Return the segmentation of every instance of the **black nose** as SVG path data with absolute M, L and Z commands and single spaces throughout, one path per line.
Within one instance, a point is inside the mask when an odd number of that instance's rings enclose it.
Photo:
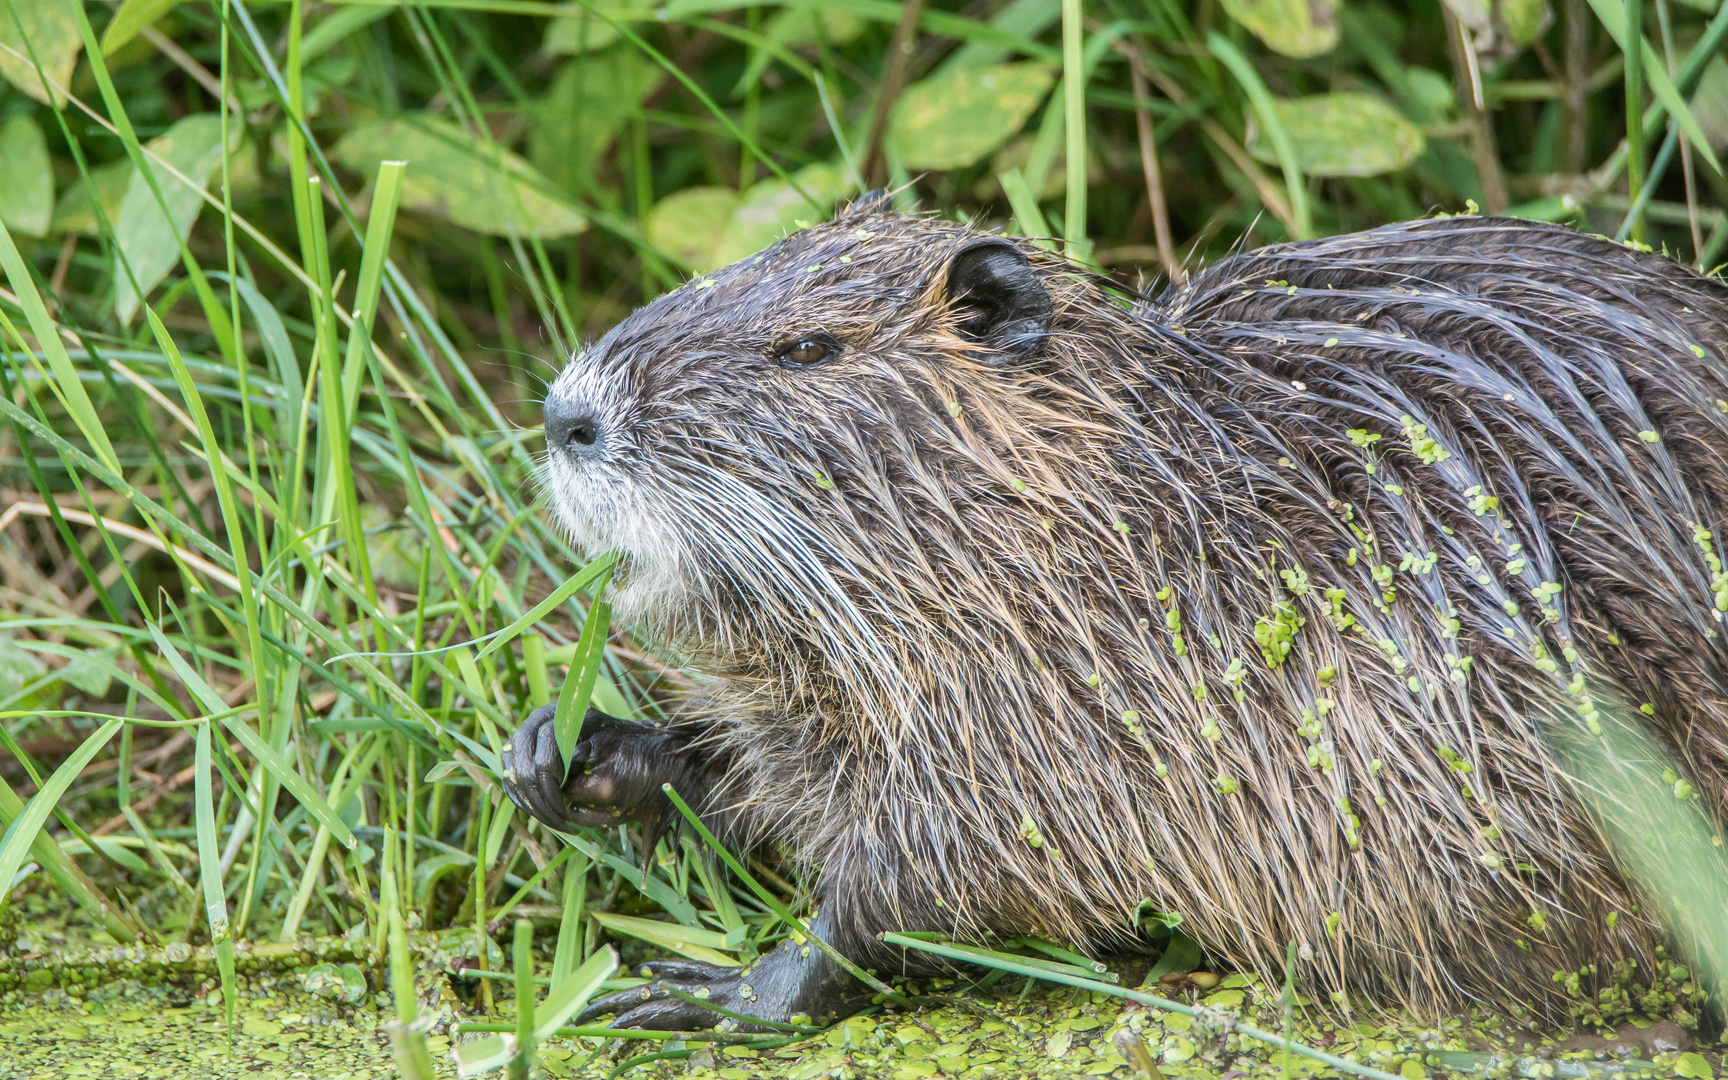
M 604 445 L 604 429 L 600 418 L 595 411 L 581 404 L 554 398 L 547 401 L 545 412 L 545 433 L 548 450 L 561 451 L 582 458 L 598 456 Z

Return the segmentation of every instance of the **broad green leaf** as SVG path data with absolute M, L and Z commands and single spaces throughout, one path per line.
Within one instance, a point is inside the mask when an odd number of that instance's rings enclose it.
M 71 661 L 60 669 L 60 678 L 68 685 L 94 698 L 105 697 L 113 681 L 111 671 L 113 665 L 114 653 L 108 649 L 98 653 L 87 653 Z
M 1693 1052 L 1687 1052 L 1680 1056 L 1675 1074 L 1688 1080 L 1715 1080 L 1715 1072 L 1707 1059 L 1700 1054 Z
M 44 135 L 39 125 L 28 114 L 16 113 L 0 129 L 0 219 L 13 231 L 40 238 L 47 232 L 54 205 L 54 181 Z
M 598 950 L 564 980 L 550 987 L 546 996 L 536 1011 L 535 1040 L 542 1041 L 551 1038 L 567 1021 L 584 1007 L 605 980 L 612 977 L 618 967 L 618 955 L 610 945 Z
M 369 502 L 361 507 L 369 565 L 375 580 L 392 588 L 411 592 L 418 587 L 420 562 L 423 554 L 422 533 L 402 521 L 400 515 L 385 506 Z
M 330 963 L 320 963 L 305 971 L 300 977 L 301 986 L 314 996 L 351 1005 L 363 1002 L 368 992 L 365 974 L 353 963 L 336 964 Z
M 1496 6 L 1497 20 L 1504 29 L 1512 43 L 1520 47 L 1527 46 L 1537 39 L 1549 24 L 1549 11 L 1546 0 L 1499 0 Z
M 18 646 L 10 635 L 0 635 L 0 698 L 10 698 L 46 673 L 46 667 L 34 653 Z
M 633 47 L 619 46 L 575 57 L 560 68 L 543 98 L 531 108 L 532 125 L 528 147 L 529 160 L 561 191 L 580 192 L 596 164 L 651 87 L 663 76 L 659 67 Z
M 30 60 L 32 53 L 50 81 L 60 88 L 68 87 L 81 45 L 78 23 L 70 0 L 0 0 L 0 45 L 11 48 L 0 48 L 0 74 L 36 100 L 62 107 L 65 102 L 63 90 L 53 90 L 53 99 L 50 103 L 38 73 Z
M 1405 69 L 1409 101 L 1422 111 L 1416 119 L 1445 119 L 1456 109 L 1457 99 L 1452 82 L 1444 75 L 1431 69 L 1412 65 Z
M 1275 101 L 1276 112 L 1292 143 L 1301 172 L 1307 175 L 1334 177 L 1379 175 L 1408 167 L 1425 150 L 1425 140 L 1419 128 L 1378 97 L 1362 93 L 1335 93 Z M 1279 164 L 1276 154 L 1257 126 L 1249 133 L 1248 148 L 1253 157 L 1269 164 Z
M 452 854 L 444 853 L 417 861 L 414 870 L 415 903 L 421 905 L 427 904 L 438 881 L 449 873 L 466 871 L 473 866 L 473 858 L 464 854 Z
M 789 7 L 774 16 L 765 26 L 763 36 L 777 44 L 795 46 L 825 42 L 831 45 L 842 45 L 851 42 L 864 30 L 864 20 L 856 13 L 835 7 L 813 6 L 809 7 Z
M 819 213 L 789 185 L 779 180 L 765 180 L 751 187 L 740 200 L 712 257 L 714 266 L 723 266 L 760 250 L 791 230 L 805 226 L 798 224 L 826 218 L 827 212 Z M 810 196 L 826 207 L 852 188 L 841 166 L 819 163 L 800 170 L 792 177 Z
M 680 190 L 660 200 L 651 210 L 646 225 L 646 234 L 651 243 L 686 266 L 699 272 L 714 268 L 713 255 L 718 249 L 733 212 L 739 203 L 739 195 L 730 188 L 714 186 L 698 186 Z
M 301 63 L 306 65 L 321 56 L 332 47 L 367 26 L 391 14 L 393 9 L 388 6 L 370 7 L 358 6 L 335 8 L 304 35 L 301 45 Z
M 168 209 L 167 217 L 141 173 L 131 176 L 114 225 L 120 250 L 137 279 L 138 288 L 147 295 L 180 261 L 179 241 L 187 238 L 203 204 L 202 192 L 221 161 L 221 117 L 215 114 L 197 114 L 182 120 L 144 146 L 154 158 L 148 163 Z M 129 322 L 143 299 L 133 291 L 132 281 L 121 267 L 116 266 L 116 317 L 123 323 Z M 197 186 L 183 182 L 159 162 L 165 162 Z
M 1721 149 L 1728 149 L 1728 59 L 1718 55 L 1709 61 L 1694 92 L 1690 106 L 1699 126 L 1712 146 Z
M 941 63 L 939 69 L 959 67 L 980 67 L 998 63 L 1023 50 L 1008 43 L 1015 37 L 1029 43 L 1035 41 L 1043 31 L 1060 19 L 1062 0 L 1010 0 L 990 19 L 989 28 L 1006 36 L 970 39 Z
M 99 234 L 99 224 L 85 183 L 80 179 L 67 185 L 53 211 L 49 227 L 51 232 L 95 236 Z M 130 158 L 123 158 L 91 170 L 90 177 L 107 220 L 112 224 L 117 221 L 128 187 L 135 170 Z
M 179 0 L 124 0 L 104 32 L 100 44 L 103 56 L 110 56 L 145 28 L 153 24 L 181 1 Z
M 907 89 L 894 108 L 889 134 L 909 170 L 939 170 L 966 167 L 978 162 L 1019 131 L 1044 98 L 1055 77 L 1051 68 L 1035 62 L 945 70 Z
M 596 911 L 590 914 L 594 919 L 610 931 L 650 943 L 689 959 L 726 967 L 739 967 L 739 960 L 716 950 L 727 947 L 725 935 L 715 932 L 647 919 L 631 917 Z
M 613 26 L 581 4 L 569 3 L 560 5 L 560 14 L 549 20 L 543 42 L 543 50 L 550 55 L 572 55 L 595 51 L 606 47 L 618 39 L 619 34 Z M 622 13 L 609 11 L 617 19 Z
M 1295 58 L 1311 58 L 1329 53 L 1336 47 L 1339 37 L 1337 14 L 1339 5 L 1338 0 L 1222 0 L 1225 11 L 1274 51 Z
M 401 205 L 483 233 L 547 239 L 583 232 L 588 222 L 574 207 L 549 193 L 552 185 L 522 158 L 504 148 L 480 146 L 461 128 L 439 119 L 370 120 L 356 125 L 336 146 L 333 154 L 350 169 L 373 176 L 386 159 L 409 162 L 401 187 Z
M 1442 0 L 1469 33 L 1473 48 L 1486 60 L 1504 59 L 1514 55 L 1537 38 L 1550 23 L 1547 0 Z

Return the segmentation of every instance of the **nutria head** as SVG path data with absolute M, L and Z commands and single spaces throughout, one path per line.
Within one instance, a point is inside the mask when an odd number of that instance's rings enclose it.
M 545 405 L 548 485 L 560 520 L 591 555 L 614 549 L 622 554 L 616 598 L 621 616 L 683 643 L 788 632 L 809 638 L 806 617 L 871 578 L 870 567 L 901 553 L 879 549 L 870 534 L 913 507 L 952 513 L 958 458 L 977 456 L 955 406 L 982 393 L 1000 401 L 1059 355 L 1050 346 L 1061 296 L 1076 289 L 1065 263 L 1025 241 L 991 236 L 952 222 L 878 212 L 874 200 L 651 302 L 571 361 L 552 386 Z M 837 482 L 869 503 L 834 506 Z

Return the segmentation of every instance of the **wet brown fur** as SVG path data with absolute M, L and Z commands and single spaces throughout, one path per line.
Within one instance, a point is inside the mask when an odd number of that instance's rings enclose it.
M 966 937 L 1029 932 L 1090 949 L 1121 939 L 1140 905 L 1180 914 L 1194 937 L 1243 966 L 1278 972 L 1291 940 L 1316 991 L 1366 992 L 1429 1013 L 1473 1000 L 1558 1006 L 1553 972 L 1648 958 L 1658 940 L 1556 760 L 1548 727 L 1578 728 L 1580 700 L 1655 704 L 1652 720 L 1718 815 L 1728 810 L 1728 664 L 1709 567 L 1691 524 L 1716 529 L 1728 500 L 1728 291 L 1669 262 L 1561 228 L 1472 218 L 1422 222 L 1233 257 L 1156 302 L 1125 303 L 1055 257 L 1022 244 L 1056 305 L 1049 338 L 1030 360 L 1005 367 L 959 333 L 943 270 L 977 231 L 931 218 L 859 213 L 805 231 L 648 306 L 573 363 L 552 392 L 586 395 L 624 435 L 602 469 L 549 478 L 556 506 L 586 546 L 627 552 L 621 611 L 689 655 L 708 683 L 674 719 L 714 755 L 722 777 L 704 810 L 740 840 L 780 840 L 820 874 L 847 952 L 894 962 L 873 940 L 880 929 L 941 929 Z M 805 372 L 776 366 L 776 349 L 817 330 L 845 346 L 838 358 Z M 1255 637 L 1283 611 L 1303 622 L 1276 666 Z M 1449 456 L 1426 464 L 1412 446 L 1426 437 Z

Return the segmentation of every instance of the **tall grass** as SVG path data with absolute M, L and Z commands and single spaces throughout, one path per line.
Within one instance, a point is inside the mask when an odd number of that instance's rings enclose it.
M 549 1000 L 522 1013 L 514 1047 L 531 1048 L 612 974 L 601 939 L 634 940 L 699 959 L 748 962 L 793 923 L 800 895 L 765 866 L 745 885 L 695 840 L 668 841 L 644 861 L 620 834 L 586 831 L 565 847 L 500 798 L 497 754 L 514 725 L 564 687 L 619 715 L 653 715 L 659 688 L 683 681 L 620 627 L 602 650 L 604 564 L 585 571 L 536 501 L 537 389 L 569 352 L 684 275 L 824 213 L 875 170 L 924 206 L 996 219 L 1127 275 L 1175 276 L 1234 244 L 1322 234 L 1474 203 L 1645 238 L 1708 268 L 1728 245 L 1727 187 L 1711 156 L 1728 132 L 1727 6 L 1655 0 L 1656 43 L 1637 4 L 1571 0 L 1525 46 L 1460 58 L 1448 42 L 1448 8 L 1345 0 L 1335 45 L 1307 58 L 1279 55 L 1213 3 L 1033 1 L 916 8 L 858 0 L 808 7 L 679 0 L 659 10 L 498 0 L 393 6 L 250 1 L 65 5 L 66 26 L 40 16 L 60 0 L 0 0 L 0 124 L 10 158 L 0 162 L 0 468 L 8 495 L 1 515 L 0 890 L 45 889 L 73 904 L 93 940 L 213 943 L 231 1012 L 235 943 L 342 935 L 386 949 L 397 984 L 410 977 L 410 928 L 464 927 L 481 977 L 496 969 L 513 934 L 520 989 L 532 923 L 554 932 Z M 1327 150 L 1384 153 L 1382 132 L 1321 128 L 1291 102 L 1342 91 L 1377 93 L 1416 137 L 1370 176 L 1327 162 Z M 1040 87 L 1018 115 L 990 94 L 959 111 L 968 71 Z M 20 197 L 37 146 L 58 203 L 45 221 Z M 397 995 L 403 1069 L 426 1076 L 411 998 Z M 891 34 L 906 24 L 905 90 L 881 97 Z M 980 128 L 999 132 L 945 165 L 929 164 Z

